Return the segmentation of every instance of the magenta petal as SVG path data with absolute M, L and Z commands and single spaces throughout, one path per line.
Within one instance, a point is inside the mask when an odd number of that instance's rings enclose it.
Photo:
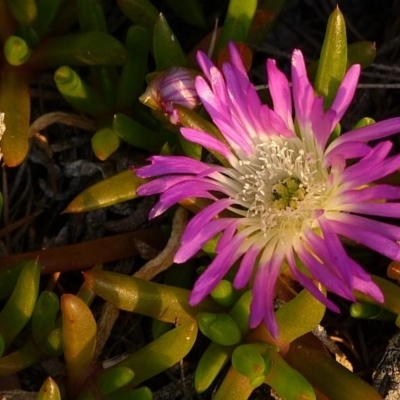
M 231 225 L 225 229 L 220 238 L 216 247 L 216 252 L 218 253 L 222 251 L 225 247 L 230 247 L 230 244 L 236 232 L 238 224 L 234 224 L 236 225 Z
M 167 176 L 155 179 L 142 185 L 138 188 L 136 192 L 138 196 L 147 196 L 155 194 L 162 193 L 169 189 L 171 186 L 189 179 L 193 179 L 193 176 L 189 175 L 190 176 L 176 175 Z
M 248 82 L 246 86 L 240 85 L 237 74 L 234 72 L 234 68 L 228 64 L 224 64 L 224 73 L 226 81 L 229 82 L 228 90 L 230 102 L 230 108 L 229 112 L 233 121 L 236 121 L 245 128 L 245 132 L 248 131 L 247 137 L 254 137 L 258 132 L 262 132 L 264 128 L 260 123 L 258 117 L 261 104 L 260 100 L 253 85 Z
M 201 230 L 205 228 L 207 224 L 221 212 L 227 208 L 234 203 L 234 200 L 227 198 L 218 200 L 206 207 L 195 215 L 188 224 L 185 231 L 181 241 L 189 241 L 198 235 Z
M 329 166 L 333 157 L 336 155 L 340 155 L 345 159 L 358 158 L 366 156 L 372 149 L 370 146 L 362 142 L 357 142 L 351 141 L 353 142 L 349 142 L 343 143 L 336 147 L 328 153 L 327 152 L 325 158 L 327 167 Z
M 331 220 L 331 224 L 337 233 L 357 242 L 355 243 L 360 243 L 384 255 L 393 260 L 400 261 L 400 248 L 398 244 L 384 236 L 384 233 L 380 234 L 375 231 L 366 231 L 365 229 L 361 229 L 356 226 L 348 224 L 343 222 L 335 221 Z
M 348 108 L 354 96 L 355 91 L 357 87 L 358 81 L 360 74 L 361 66 L 357 64 L 351 66 L 348 70 L 340 85 L 333 103 L 330 109 L 336 112 L 336 118 L 333 125 L 335 125 L 339 122 Z
M 237 289 L 241 289 L 245 287 L 249 282 L 253 272 L 256 268 L 256 260 L 262 249 L 255 245 L 249 248 L 246 252 L 242 259 L 239 269 L 234 279 L 233 286 Z
M 374 232 L 379 232 L 381 235 L 386 237 L 395 241 L 400 241 L 400 227 L 386 223 L 370 219 L 362 216 L 350 214 L 336 213 L 329 213 L 329 220 L 335 220 L 339 222 L 343 222 L 350 226 L 354 226 L 362 230 Z
M 289 249 L 286 255 L 287 260 L 291 271 L 293 275 L 303 287 L 309 291 L 315 298 L 330 309 L 335 312 L 340 312 L 340 308 L 336 305 L 326 297 L 321 292 L 313 282 L 312 280 L 298 270 L 294 257 L 292 249 Z
M 358 183 L 360 178 L 366 183 L 372 182 L 375 179 L 370 179 L 372 173 L 377 171 L 373 171 L 388 155 L 393 145 L 391 142 L 386 141 L 380 143 L 373 148 L 367 155 L 358 162 L 346 168 L 342 175 L 343 181 L 350 182 L 358 179 L 357 181 Z M 364 173 L 368 170 L 368 174 Z
M 182 128 L 181 131 L 182 135 L 188 140 L 194 143 L 200 144 L 202 146 L 208 149 L 208 150 L 215 151 L 220 154 L 227 159 L 231 158 L 232 154 L 229 148 L 223 143 L 214 137 L 201 131 L 195 129 L 189 128 Z
M 334 141 L 331 144 L 327 149 L 327 152 L 335 148 L 339 145 L 346 142 L 352 141 L 356 141 L 367 142 L 373 140 L 380 139 L 394 134 L 400 132 L 400 117 L 398 117 L 378 122 L 374 124 L 363 127 L 357 129 L 342 135 Z
M 197 60 L 201 69 L 208 79 L 210 79 L 210 75 L 209 72 L 214 65 L 208 57 L 201 51 L 200 50 L 197 54 Z
M 189 179 L 185 181 L 177 183 L 168 190 L 161 195 L 159 201 L 153 208 L 150 213 L 150 217 L 153 218 L 165 212 L 168 208 L 182 200 L 188 198 L 192 197 L 197 198 L 206 198 L 215 200 L 215 196 L 214 196 L 208 192 L 214 190 L 219 191 L 217 190 L 222 189 L 216 184 L 197 179 Z
M 344 249 L 342 244 L 333 228 L 331 226 L 329 220 L 326 219 L 324 215 L 317 219 L 323 235 L 322 241 L 328 251 L 327 256 L 329 257 L 330 261 L 334 261 L 332 268 L 336 268 L 339 273 L 347 286 L 348 284 L 351 290 L 353 290 L 352 284 L 352 280 L 353 272 L 351 268 L 350 259 Z
M 209 79 L 214 97 L 217 102 L 227 110 L 229 106 L 229 100 L 227 88 L 224 78 L 221 72 L 215 67 L 210 68 L 210 79 Z
M 286 137 L 292 138 L 295 137 L 295 133 L 287 127 L 286 123 L 283 120 L 275 111 L 271 110 L 269 110 L 269 117 L 271 126 L 276 133 L 277 134 L 281 136 Z
M 189 174 L 191 173 L 196 174 L 210 167 L 210 165 L 204 163 L 188 157 L 182 156 L 154 156 L 149 159 L 153 164 L 146 166 L 140 168 L 135 171 L 136 175 L 142 178 L 147 178 L 164 175 L 175 174 Z
M 296 115 L 301 130 L 304 130 L 310 123 L 309 118 L 314 100 L 314 91 L 308 79 L 303 56 L 300 50 L 294 50 L 291 61 L 292 65 L 292 73 L 293 97 Z
M 271 260 L 268 260 L 266 264 L 264 264 L 263 255 L 258 268 L 253 287 L 253 297 L 251 305 L 250 326 L 251 328 L 255 328 L 262 321 L 265 323 L 272 336 L 276 338 L 278 335 L 278 327 L 275 316 L 274 309 L 275 285 L 281 269 L 284 255 L 279 252 L 275 252 L 273 255 Z
M 354 203 L 358 203 L 368 201 L 373 201 L 380 200 L 384 201 L 389 200 L 396 200 L 400 199 L 400 186 L 396 186 L 381 184 L 358 189 L 354 189 L 345 191 L 339 195 L 338 204 Z
M 240 85 L 244 85 L 249 82 L 248 76 L 241 57 L 236 46 L 235 46 L 233 42 L 230 42 L 229 45 L 230 56 L 232 64 L 232 66 L 237 70 L 236 74 L 239 80 Z
M 336 273 L 335 269 L 332 270 L 331 265 L 326 265 L 317 260 L 314 256 L 310 254 L 307 248 L 311 248 L 312 251 L 314 251 L 312 243 L 307 242 L 305 247 L 298 245 L 296 246 L 295 250 L 301 261 L 311 273 L 315 279 L 320 282 L 331 291 L 351 301 L 355 301 L 352 291 L 349 287 L 349 283 L 342 280 Z M 310 230 L 309 235 L 314 235 Z
M 176 253 L 174 258 L 174 262 L 178 263 L 182 263 L 186 261 L 197 253 L 205 244 L 219 233 L 227 229 L 232 226 L 234 230 L 239 222 L 235 219 L 226 219 L 214 220 L 208 223 L 202 230 L 197 232 L 197 234 L 193 236 L 193 233 L 189 231 L 192 237 L 190 240 L 186 240 L 183 236 L 181 245 Z
M 281 118 L 284 121 L 286 129 L 294 132 L 294 127 L 293 123 L 292 110 L 291 95 L 290 90 L 289 83 L 287 79 L 283 73 L 277 68 L 274 60 L 269 59 L 267 62 L 267 69 L 269 89 L 273 100 L 274 110 Z
M 350 261 L 352 264 L 352 270 L 354 274 L 353 278 L 354 284 L 354 289 L 359 291 L 368 295 L 375 300 L 380 303 L 384 303 L 384 296 L 382 292 L 372 279 L 370 275 L 363 270 L 355 261 L 350 259 Z
M 243 255 L 243 251 L 241 247 L 243 240 L 243 238 L 238 235 L 232 240 L 232 247 L 227 247 L 219 254 L 215 258 L 209 266 L 202 274 L 196 282 L 189 298 L 189 304 L 196 305 L 206 297 L 215 287 L 225 275 L 234 263 Z
M 369 162 L 361 165 L 360 162 L 348 168 L 354 168 L 348 176 L 346 176 L 347 168 L 344 172 L 342 176 L 343 181 L 348 180 L 345 184 L 350 188 L 355 188 L 365 184 L 369 184 L 377 180 L 385 177 L 392 173 L 397 171 L 400 167 L 400 155 L 395 155 L 397 156 L 390 157 L 383 161 L 374 163 L 374 160 L 369 160 Z M 365 173 L 366 170 L 369 173 Z M 351 174 L 351 180 L 349 177 Z M 373 152 L 371 150 L 370 154 Z
M 341 211 L 350 212 L 354 212 L 367 215 L 386 217 L 398 218 L 400 215 L 400 204 L 396 203 L 359 203 L 357 204 L 350 204 L 342 205 L 340 208 Z
M 313 132 L 316 141 L 319 145 L 321 149 L 324 149 L 329 138 L 334 128 L 334 122 L 336 115 L 335 111 L 329 110 L 324 113 L 323 100 L 322 96 L 314 99 L 311 112 L 310 117 Z

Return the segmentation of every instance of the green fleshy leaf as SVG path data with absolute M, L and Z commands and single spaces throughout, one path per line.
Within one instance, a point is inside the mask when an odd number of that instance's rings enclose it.
M 106 207 L 135 198 L 136 196 L 136 189 L 145 182 L 143 179 L 137 177 L 133 171 L 127 170 L 129 171 L 124 171 L 111 177 L 99 182 L 92 186 L 86 189 L 76 197 L 72 201 L 63 212 L 69 213 L 84 212 Z
M 50 332 L 45 341 L 41 343 L 40 349 L 43 353 L 50 357 L 59 357 L 63 352 L 63 333 L 62 328 L 55 328 Z
M 296 400 L 300 399 L 305 400 L 315 400 L 316 396 L 313 388 L 306 378 L 302 374 L 292 367 L 285 361 L 277 350 L 277 349 L 267 343 L 260 345 L 260 350 L 265 350 L 264 357 L 269 361 L 271 368 L 264 381 L 275 390 L 279 396 L 287 400 Z
M 175 36 L 163 15 L 161 13 L 154 27 L 153 40 L 153 49 L 156 62 L 156 69 L 159 71 L 174 67 L 188 67 L 188 60 Z
M 0 358 L 0 376 L 9 376 L 22 370 L 38 362 L 43 359 L 43 354 L 39 350 L 36 344 L 31 341 L 27 341 L 21 348 L 7 355 Z
M 43 69 L 56 68 L 62 65 L 75 66 L 114 65 L 122 65 L 128 60 L 128 54 L 124 46 L 112 36 L 102 32 L 90 31 L 92 32 L 84 32 L 56 37 L 53 36 L 36 48 L 32 54 L 28 64 L 35 69 Z
M 196 368 L 195 375 L 195 388 L 197 393 L 202 393 L 207 390 L 230 359 L 232 353 L 236 346 L 225 346 L 212 342 L 201 356 Z
M 118 390 L 103 397 L 103 400 L 117 400 L 115 399 L 122 400 L 153 400 L 153 395 L 151 391 L 148 387 L 141 387 L 136 389 L 124 388 Z
M 326 307 L 320 302 L 309 292 L 304 288 L 296 297 L 280 307 L 276 313 L 276 317 L 279 328 L 279 340 L 288 344 L 292 342 L 297 338 L 311 331 L 319 325 L 325 313 Z
M 39 288 L 40 268 L 36 261 L 32 260 L 26 262 L 22 269 L 13 291 L 5 306 L 0 313 L 0 332 L 4 340 L 6 346 L 9 346 L 15 337 L 25 326 L 31 318 L 36 302 Z
M 239 0 L 230 0 L 228 9 L 221 35 L 220 39 L 218 43 L 217 49 L 220 50 L 231 40 L 238 42 L 246 42 L 251 24 L 256 11 L 258 0 L 252 0 L 245 1 Z
M 148 30 L 151 35 L 153 34 L 154 26 L 159 17 L 159 13 L 157 9 L 153 6 L 149 0 L 118 0 L 117 2 L 119 7 L 126 16 L 136 24 L 143 27 Z
M 386 279 L 377 276 L 371 275 L 373 281 L 379 288 L 383 294 L 384 298 L 383 304 L 379 303 L 366 294 L 356 291 L 355 294 L 357 301 L 364 302 L 370 304 L 374 304 L 380 306 L 396 315 L 400 315 L 400 290 L 399 286 L 393 283 Z
M 223 306 L 228 307 L 233 305 L 235 301 L 235 293 L 236 293 L 231 282 L 227 280 L 223 279 L 216 285 L 216 286 L 210 294 L 210 295 L 214 300 L 215 301 Z
M 39 346 L 47 339 L 47 337 L 54 328 L 56 319 L 59 309 L 59 300 L 57 296 L 54 292 L 48 291 L 43 291 L 40 295 L 38 299 L 34 310 L 32 316 L 31 321 L 32 337 L 35 343 Z
M 197 323 L 193 322 L 187 322 L 166 333 L 159 338 L 151 342 L 113 367 L 111 368 L 126 367 L 133 369 L 135 375 L 131 384 L 135 386 L 169 368 L 181 360 L 192 348 L 195 342 L 197 335 Z
M 123 367 L 117 367 L 110 370 L 104 370 L 96 379 L 96 383 L 97 387 L 101 394 L 106 395 L 130 383 L 134 377 L 134 373 L 131 368 Z
M 37 17 L 34 23 L 33 27 L 37 33 L 38 37 L 43 37 L 51 25 L 60 9 L 61 3 L 62 5 L 63 0 L 36 0 L 37 6 Z
M 392 321 L 392 322 L 396 320 L 396 315 L 386 310 L 379 306 L 371 304 L 363 303 L 355 303 L 350 306 L 350 314 L 353 318 L 366 319 L 370 319 L 388 321 Z
M 272 364 L 272 360 L 264 359 L 260 353 L 259 348 L 256 344 L 244 344 L 236 347 L 232 354 L 232 366 L 240 373 L 245 376 L 249 378 L 253 387 L 257 387 L 264 383 L 265 377 L 271 368 Z
M 354 129 L 356 129 L 367 126 L 374 124 L 376 121 L 373 119 L 368 117 L 364 117 L 359 121 L 357 123 L 353 128 Z
M 198 160 L 200 160 L 202 156 L 202 146 L 185 139 L 181 134 L 179 137 L 179 143 L 185 155 L 186 155 L 191 158 Z
M 104 14 L 102 2 L 98 0 L 77 0 L 78 14 L 79 24 L 82 31 L 86 32 L 90 31 L 107 32 L 107 26 L 106 19 Z
M 243 400 L 247 400 L 250 396 L 254 389 L 253 385 L 251 383 L 249 378 L 241 374 L 231 367 L 228 372 L 225 376 L 221 384 L 218 389 L 217 393 L 213 396 L 213 400 L 224 400 L 228 399 Z
M 117 150 L 120 144 L 120 140 L 118 136 L 114 132 L 112 128 L 108 126 L 106 126 L 97 131 L 92 137 L 91 141 L 93 150 L 97 158 L 103 161 L 107 159 L 112 153 Z
M 226 346 L 230 346 L 239 343 L 242 339 L 241 331 L 238 326 L 234 320 L 230 315 L 223 313 L 218 314 L 203 312 L 198 314 L 196 318 L 200 331 L 212 341 L 218 344 Z
M 26 261 L 22 261 L 6 269 L 0 270 L 0 300 L 4 299 L 10 296 L 13 290 L 22 269 L 26 263 Z
M 346 72 L 347 60 L 347 42 L 345 21 L 338 7 L 332 13 L 328 21 L 325 37 L 323 44 L 319 63 L 315 81 L 315 88 L 318 93 L 324 97 L 324 105 L 326 109 L 331 105 L 335 97 L 340 84 Z
M 6 129 L 1 140 L 1 150 L 3 153 L 3 160 L 8 167 L 13 167 L 17 166 L 23 162 L 29 150 L 30 101 L 29 77 L 24 74 L 23 68 L 16 68 L 11 66 L 6 62 L 2 67 L 0 74 L 1 81 L 0 84 L 0 109 L 4 114 L 4 122 Z
M 366 41 L 359 41 L 361 42 L 354 43 L 348 46 L 347 63 L 347 67 L 356 64 L 360 64 L 363 69 L 367 68 L 374 60 L 376 56 L 376 47 L 375 43 Z
M 205 29 L 207 26 L 206 20 L 201 4 L 198 0 L 187 0 L 183 1 L 179 0 L 165 0 L 168 5 L 174 12 L 177 15 L 183 20 L 189 24 Z
M 133 26 L 128 29 L 125 44 L 129 54 L 128 62 L 123 67 L 118 84 L 116 106 L 118 110 L 127 110 L 133 107 L 144 88 L 145 76 L 147 72 L 148 56 L 150 51 L 151 41 L 151 37 L 147 30 L 139 26 Z
M 93 360 L 96 342 L 97 328 L 96 322 L 90 310 L 86 304 L 76 296 L 71 294 L 64 294 L 61 298 L 62 326 L 63 336 L 64 358 L 66 366 L 67 376 L 67 387 L 71 398 L 74 398 L 77 390 L 86 378 L 86 374 L 88 369 L 94 360 Z
M 172 135 L 167 137 L 159 132 L 155 132 L 147 128 L 140 123 L 130 118 L 123 114 L 114 115 L 112 126 L 115 133 L 120 139 L 136 147 L 153 152 L 158 152 L 165 143 L 171 139 Z
M 176 323 L 176 319 L 181 323 L 194 321 L 198 312 L 222 312 L 224 309 L 209 298 L 205 299 L 198 306 L 190 306 L 188 302 L 190 291 L 185 289 L 159 284 L 134 277 L 108 271 L 94 270 L 84 271 L 84 278 L 89 288 L 93 290 L 96 294 L 122 310 L 133 312 L 151 317 L 169 323 Z
M 21 25 L 29 26 L 32 25 L 37 17 L 37 7 L 36 0 L 5 0 L 11 13 L 17 22 L 18 21 Z
M 17 36 L 10 36 L 7 40 L 4 45 L 4 55 L 6 59 L 10 64 L 14 66 L 18 66 L 22 65 L 29 59 L 32 52 L 27 43 L 21 38 Z
M 102 117 L 106 114 L 111 113 L 111 110 L 100 97 L 98 92 L 91 86 L 82 79 L 80 77 L 74 70 L 67 66 L 64 66 L 57 69 L 54 75 L 55 82 L 60 93 L 69 104 L 80 112 L 95 116 Z

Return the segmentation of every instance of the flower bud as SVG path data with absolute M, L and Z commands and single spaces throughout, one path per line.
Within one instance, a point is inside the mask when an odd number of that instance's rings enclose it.
M 172 124 L 179 124 L 179 119 L 177 112 L 174 108 L 175 103 L 191 109 L 195 108 L 200 102 L 195 88 L 194 81 L 195 74 L 190 70 L 183 68 L 174 67 L 159 74 L 148 86 L 145 92 L 140 96 L 139 100 L 144 104 L 155 110 L 160 110 L 164 112 Z

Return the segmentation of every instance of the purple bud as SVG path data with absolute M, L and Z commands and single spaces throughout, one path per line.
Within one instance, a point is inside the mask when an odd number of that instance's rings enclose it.
M 190 70 L 183 68 L 174 67 L 158 75 L 148 86 L 145 92 L 140 96 L 139 100 L 144 104 L 155 110 L 160 110 L 164 112 L 172 124 L 179 124 L 179 119 L 176 111 L 174 108 L 175 103 L 191 109 L 195 108 L 200 102 L 195 88 L 194 81 L 195 74 Z

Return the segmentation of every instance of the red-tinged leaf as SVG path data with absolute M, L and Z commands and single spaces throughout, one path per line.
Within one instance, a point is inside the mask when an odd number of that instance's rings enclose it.
M 151 248 L 160 249 L 165 243 L 165 239 L 162 234 L 158 229 L 147 229 L 143 230 L 116 235 L 95 240 L 62 247 L 12 255 L 6 257 L 0 258 L 0 270 L 4 270 L 22 260 L 39 259 L 42 274 L 47 274 L 62 271 L 80 270 L 90 268 L 97 264 L 111 262 L 131 257 L 140 254 L 140 246 L 147 245 Z
M 289 352 L 285 357 L 287 362 L 306 378 L 311 384 L 316 389 L 324 396 L 320 398 L 335 400 L 352 400 L 356 399 L 373 400 L 383 400 L 377 391 L 359 377 L 334 360 L 333 358 L 323 352 L 309 347 L 302 342 L 294 343 L 290 348 Z

